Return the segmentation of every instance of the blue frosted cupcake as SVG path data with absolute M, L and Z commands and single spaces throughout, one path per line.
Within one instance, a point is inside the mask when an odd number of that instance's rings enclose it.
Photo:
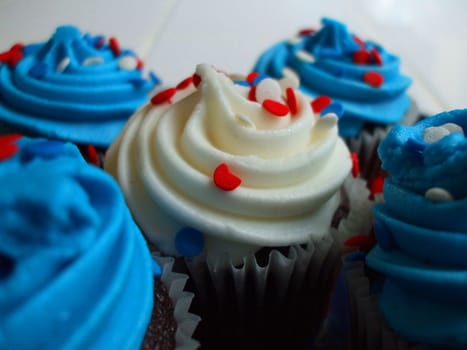
M 154 275 L 160 276 L 160 266 L 152 260 L 145 241 L 134 221 L 115 182 L 100 169 L 87 165 L 76 147 L 71 144 L 41 139 L 27 139 L 14 135 L 0 136 L 0 178 L 9 189 L 0 193 L 0 230 L 2 237 L 0 241 L 0 348 L 31 349 L 138 349 L 155 340 L 148 330 L 154 330 L 154 316 L 163 305 L 154 304 L 154 296 L 162 282 L 158 278 L 154 286 Z
M 465 349 L 467 345 L 467 260 L 465 254 L 467 246 L 467 224 L 465 218 L 467 207 L 467 173 L 467 143 L 464 131 L 467 127 L 467 110 L 454 110 L 425 119 L 411 127 L 401 126 L 394 127 L 380 145 L 379 152 L 383 167 L 389 174 L 384 187 L 384 201 L 374 207 L 375 224 L 374 228 L 377 244 L 364 259 L 367 267 L 361 262 L 346 262 L 347 278 L 351 300 L 353 327 L 351 344 L 360 349 L 382 348 L 391 344 L 393 349 L 404 349 L 411 346 L 421 349 Z
M 395 55 L 385 50 L 383 46 L 370 41 L 363 41 L 349 31 L 344 24 L 328 18 L 323 18 L 321 30 L 315 31 L 301 31 L 297 37 L 280 42 L 264 52 L 259 58 L 254 68 L 257 72 L 277 78 L 288 77 L 299 81 L 300 89 L 312 99 L 312 106 L 316 112 L 324 114 L 334 110 L 339 116 L 339 134 L 346 139 L 351 150 L 359 153 L 364 175 L 372 171 L 366 169 L 375 161 L 377 145 L 386 133 L 387 127 L 404 121 L 411 122 L 417 113 L 415 106 L 406 93 L 412 80 L 400 73 L 400 59 Z
M 92 145 L 103 151 L 109 146 L 133 112 L 148 99 L 149 92 L 159 83 L 159 79 L 151 72 L 147 78 L 142 75 L 143 62 L 132 51 L 121 48 L 115 37 L 108 40 L 101 36 L 82 35 L 75 26 L 60 26 L 47 42 L 23 46 L 17 43 L 7 52 L 0 54 L 0 130 L 69 141 L 79 145 Z

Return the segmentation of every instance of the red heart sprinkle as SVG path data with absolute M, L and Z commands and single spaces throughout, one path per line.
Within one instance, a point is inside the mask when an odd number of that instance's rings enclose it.
M 373 87 L 380 87 L 384 82 L 384 77 L 379 72 L 369 71 L 371 72 L 366 72 L 363 77 L 364 81 L 369 85 Z
M 352 165 L 352 175 L 354 178 L 358 176 L 360 173 L 360 166 L 359 159 L 357 153 L 353 152 L 351 153 Z
M 199 87 L 197 86 L 201 83 L 201 79 L 202 80 L 200 76 L 195 73 L 193 76 L 193 83 L 195 87 Z
M 353 54 L 353 62 L 357 64 L 365 65 L 370 63 L 370 53 L 366 50 L 362 49 L 357 51 Z
M 267 110 L 270 113 L 280 117 L 285 116 L 289 113 L 289 107 L 286 105 L 276 101 L 269 99 L 265 99 L 262 104 L 263 108 Z
M 250 85 L 252 85 L 254 81 L 260 74 L 257 72 L 251 72 L 251 73 L 247 75 L 246 80 Z
M 216 186 L 221 189 L 225 191 L 231 191 L 237 188 L 241 184 L 242 180 L 238 177 L 231 173 L 226 163 L 222 163 L 215 168 L 213 175 L 213 180 Z
M 376 48 L 373 48 L 370 52 L 371 58 L 375 63 L 379 65 L 383 65 L 383 61 L 381 56 L 379 52 Z
M 5 143 L 0 146 L 0 161 L 7 159 L 16 154 L 19 149 L 19 147 L 17 144 L 13 143 Z
M 353 39 L 360 47 L 364 49 L 365 48 L 365 44 L 363 40 L 358 37 L 354 35 L 353 38 Z
M 94 146 L 92 145 L 87 145 L 86 150 L 87 159 L 89 163 L 99 166 L 99 156 Z
M 292 115 L 295 115 L 298 111 L 298 105 L 295 93 L 293 89 L 289 87 L 289 88 L 286 89 L 287 104 L 289 108 Z
M 191 84 L 193 83 L 193 76 L 189 76 L 176 85 L 176 89 L 178 90 L 182 90 L 186 88 Z
M 380 175 L 379 175 L 372 180 L 370 186 L 370 199 L 374 199 L 374 196 L 379 193 L 382 193 L 384 188 L 384 180 L 385 180 L 384 176 Z
M 249 91 L 248 95 L 248 99 L 251 101 L 255 102 L 257 101 L 256 98 L 256 86 L 252 86 Z
M 316 32 L 316 30 L 311 28 L 307 28 L 300 30 L 298 33 L 299 36 L 307 36 Z
M 2 146 L 8 143 L 11 143 L 21 138 L 23 136 L 19 134 L 6 134 L 8 135 L 4 135 L 0 136 L 0 146 Z
M 311 103 L 311 107 L 312 107 L 314 113 L 319 113 L 327 106 L 331 103 L 331 99 L 330 97 L 325 95 L 321 95 L 313 100 Z
M 376 243 L 375 239 L 371 236 L 362 234 L 361 235 L 357 235 L 350 238 L 345 241 L 344 240 L 344 245 L 348 247 L 357 247 L 361 250 L 365 252 L 368 252 Z
M 174 88 L 169 88 L 167 89 L 162 91 L 158 93 L 151 98 L 151 104 L 156 105 L 162 104 L 166 102 L 171 103 L 170 99 L 174 96 L 177 90 Z
M 112 37 L 109 40 L 109 46 L 112 51 L 114 55 L 115 56 L 119 56 L 121 51 L 120 49 L 120 45 L 117 39 L 118 38 Z

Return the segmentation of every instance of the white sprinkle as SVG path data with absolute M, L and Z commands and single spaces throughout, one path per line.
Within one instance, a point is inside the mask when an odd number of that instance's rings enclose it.
M 287 43 L 292 44 L 290 45 L 294 45 L 300 42 L 301 40 L 302 39 L 298 36 L 294 36 L 296 37 L 289 38 L 287 41 Z
M 440 203 L 446 202 L 453 201 L 453 196 L 446 190 L 442 188 L 436 187 L 435 187 L 428 189 L 425 193 L 425 197 L 433 202 Z
M 278 81 L 280 86 L 284 90 L 288 87 L 293 87 L 291 88 L 296 89 L 298 88 L 300 83 L 298 75 L 291 69 L 287 67 L 285 67 L 282 71 L 283 78 Z
M 236 114 L 235 117 L 238 124 L 243 127 L 248 128 L 256 129 L 255 124 L 248 118 L 242 115 L 238 114 Z
M 460 125 L 453 123 L 447 123 L 440 126 L 446 129 L 451 133 L 453 133 L 455 132 L 464 134 L 464 130 L 463 129 Z
M 64 71 L 65 71 L 66 67 L 67 68 L 71 61 L 69 57 L 65 57 L 60 61 L 56 67 L 56 72 L 60 73 Z
M 296 57 L 302 61 L 310 63 L 314 63 L 315 61 L 315 57 L 309 53 L 303 50 L 301 50 L 296 52 Z
M 118 65 L 118 67 L 123 70 L 130 70 L 128 71 L 134 70 L 136 69 L 138 62 L 136 58 L 132 56 L 124 56 L 119 60 Z
M 444 137 L 450 134 L 449 130 L 443 127 L 429 127 L 424 130 L 424 132 L 423 139 L 425 143 L 431 144 L 436 142 L 440 140 Z
M 255 96 L 257 102 L 261 103 L 265 100 L 269 99 L 277 101 L 281 100 L 282 91 L 281 87 L 277 81 L 271 78 L 265 78 L 258 83 L 256 87 L 256 91 Z
M 89 57 L 85 59 L 82 63 L 83 66 L 87 66 L 96 65 L 104 63 L 104 59 L 98 56 L 92 56 L 94 57 Z

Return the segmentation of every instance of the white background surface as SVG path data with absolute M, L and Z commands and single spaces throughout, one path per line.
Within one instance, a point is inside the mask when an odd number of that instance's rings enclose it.
M 418 103 L 423 112 L 432 114 L 445 110 L 467 107 L 467 0 L 291 0 L 138 0 L 128 1 L 118 0 L 0 0 L 0 51 L 6 50 L 15 42 L 34 42 L 46 40 L 58 24 L 75 24 L 85 32 L 117 37 L 122 46 L 136 50 L 146 61 L 146 66 L 156 72 L 163 80 L 165 85 L 171 85 L 191 74 L 198 63 L 210 63 L 228 72 L 245 74 L 250 71 L 259 54 L 276 42 L 291 37 L 300 29 L 310 27 L 319 28 L 321 16 L 329 16 L 345 22 L 351 32 L 366 40 L 370 39 L 378 42 L 402 58 L 402 70 L 415 81 L 408 92 Z

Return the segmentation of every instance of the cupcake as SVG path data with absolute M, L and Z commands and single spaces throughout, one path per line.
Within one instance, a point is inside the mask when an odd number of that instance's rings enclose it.
M 164 276 L 160 278 L 161 267 L 151 257 L 146 243 L 123 200 L 120 190 L 111 177 L 98 168 L 87 165 L 74 145 L 57 141 L 21 138 L 17 135 L 0 136 L 0 177 L 8 189 L 1 192 L 0 245 L 0 348 L 5 349 L 92 349 L 156 349 L 147 345 L 164 341 L 168 335 L 153 331 L 170 322 L 168 312 L 177 307 L 177 299 L 165 304 L 154 304 L 154 294 L 159 301 L 170 294 L 177 294 L 164 280 L 169 274 L 170 265 L 164 265 Z M 178 291 L 178 299 L 182 299 L 183 294 Z M 159 317 L 164 311 L 168 317 Z M 170 350 L 176 347 L 158 347 Z M 173 328 L 172 339 L 177 327 Z M 185 322 L 190 319 L 186 313 Z
M 106 39 L 102 36 L 82 35 L 78 28 L 71 26 L 62 26 L 57 28 L 49 40 L 43 43 L 27 45 L 16 44 L 8 51 L 0 54 L 0 133 L 18 133 L 68 141 L 78 144 L 85 155 L 94 162 L 98 161 L 97 156 L 101 155 L 119 133 L 131 114 L 148 99 L 149 92 L 159 83 L 159 79 L 151 72 L 147 78 L 142 75 L 143 63 L 134 52 L 121 48 L 116 38 Z
M 466 194 L 467 142 L 463 131 L 467 126 L 467 110 L 454 110 L 425 119 L 411 127 L 401 126 L 394 127 L 380 145 L 379 152 L 383 167 L 389 174 L 384 186 L 384 202 L 374 207 L 375 223 L 374 227 L 377 244 L 366 257 L 366 266 L 362 262 L 347 265 L 349 286 L 353 308 L 352 316 L 354 327 L 352 343 L 359 349 L 383 348 L 383 344 L 393 344 L 393 349 L 404 349 L 410 346 L 419 349 L 463 349 L 467 347 L 467 328 L 466 273 L 467 261 L 465 257 L 466 233 L 467 226 L 464 216 L 467 207 Z
M 338 261 L 339 247 L 331 235 L 331 222 L 341 202 L 340 190 L 352 167 L 351 157 L 343 140 L 338 136 L 336 115 L 332 113 L 322 116 L 314 114 L 307 98 L 286 80 L 280 81 L 251 75 L 241 80 L 233 79 L 205 63 L 197 67 L 195 74 L 174 87 L 160 92 L 133 116 L 107 152 L 104 166 L 119 182 L 135 219 L 145 235 L 162 254 L 183 258 L 196 289 L 203 320 L 199 329 L 205 329 L 202 345 L 208 348 L 239 348 L 247 346 L 284 345 L 283 340 L 298 341 L 292 334 L 302 327 L 317 327 L 324 311 Z M 305 324 L 296 321 L 303 316 L 309 321 Z
M 364 41 L 348 31 L 346 25 L 330 18 L 323 18 L 321 30 L 302 30 L 298 36 L 275 45 L 260 56 L 254 68 L 256 72 L 278 78 L 284 77 L 299 78 L 301 91 L 314 99 L 312 103 L 315 113 L 334 111 L 339 115 L 339 133 L 347 142 L 351 150 L 358 152 L 362 166 L 362 171 L 366 178 L 371 178 L 375 170 L 370 168 L 377 160 L 376 149 L 379 142 L 385 135 L 388 127 L 403 121 L 408 123 L 413 121 L 417 114 L 415 105 L 406 94 L 412 80 L 400 73 L 400 59 L 387 51 L 379 44 L 369 41 Z

